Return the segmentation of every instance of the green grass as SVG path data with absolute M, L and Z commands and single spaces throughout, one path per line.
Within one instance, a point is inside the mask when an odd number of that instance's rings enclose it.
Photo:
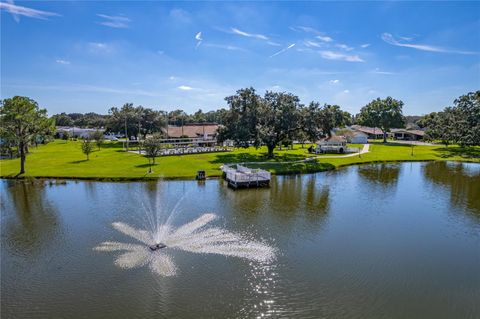
M 194 178 L 197 170 L 205 170 L 208 177 L 221 176 L 220 166 L 225 163 L 260 162 L 266 161 L 266 164 L 248 165 L 254 167 L 260 167 L 276 174 L 287 174 L 316 172 L 332 169 L 339 166 L 370 162 L 401 161 L 454 160 L 480 162 L 480 147 L 464 149 L 452 146 L 446 148 L 442 146 L 415 146 L 411 156 L 411 147 L 407 145 L 374 143 L 370 145 L 370 152 L 363 155 L 345 158 L 328 158 L 299 163 L 278 163 L 298 161 L 315 155 L 308 154 L 306 149 L 296 145 L 293 150 L 276 150 L 274 159 L 266 159 L 267 148 L 236 149 L 232 152 L 184 155 L 180 156 L 168 156 L 157 158 L 157 164 L 153 168 L 154 173 L 148 174 L 148 160 L 139 154 L 123 152 L 121 143 L 113 142 L 108 142 L 99 150 L 94 150 L 88 162 L 80 147 L 80 141 L 57 141 L 31 149 L 31 153 L 27 156 L 25 176 L 42 177 L 128 180 L 129 179 L 168 178 Z M 0 163 L 0 177 L 13 177 L 19 172 L 19 159 L 2 159 Z

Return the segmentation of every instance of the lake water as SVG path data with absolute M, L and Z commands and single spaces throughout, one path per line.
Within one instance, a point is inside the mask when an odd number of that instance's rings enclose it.
M 232 190 L 221 180 L 209 180 L 202 184 L 192 181 L 146 182 L 119 183 L 69 181 L 64 185 L 42 185 L 1 180 L 1 318 L 252 318 L 261 317 L 284 318 L 480 318 L 480 164 L 431 162 L 353 166 L 330 172 L 300 176 L 276 177 L 267 189 Z M 171 222 L 179 226 L 211 211 L 219 217 L 213 224 L 271 246 L 276 250 L 276 258 L 265 263 L 218 255 L 197 254 L 173 249 L 170 253 L 178 269 L 175 276 L 159 278 L 146 267 L 127 270 L 117 267 L 113 261 L 118 254 L 93 251 L 94 247 L 105 241 L 132 242 L 130 238 L 115 230 L 111 223 L 121 221 L 139 228 L 145 228 L 145 210 L 156 206 L 168 213 L 183 197 Z

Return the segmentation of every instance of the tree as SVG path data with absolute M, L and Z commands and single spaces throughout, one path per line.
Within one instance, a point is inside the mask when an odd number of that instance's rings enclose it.
M 89 160 L 89 156 L 93 151 L 94 146 L 91 140 L 87 138 L 81 144 L 81 149 L 83 153 L 87 156 L 87 160 Z
M 107 127 L 109 131 L 118 132 L 123 132 L 128 140 L 131 135 L 137 137 L 139 132 L 139 124 L 138 124 L 141 113 L 139 108 L 135 108 L 132 103 L 126 103 L 119 109 L 116 107 L 112 107 L 109 111 L 110 117 L 108 122 Z
M 321 108 L 319 109 L 318 114 L 318 122 L 321 129 L 324 135 L 330 137 L 332 130 L 336 127 L 343 126 L 349 122 L 351 117 L 349 113 L 342 111 L 338 105 L 330 105 L 326 104 Z
M 257 94 L 253 88 L 246 88 L 244 89 L 238 90 L 236 94 L 225 98 L 230 108 L 225 117 L 225 126 L 219 129 L 219 139 L 222 140 L 230 139 L 234 141 L 235 146 L 246 147 L 250 146 L 252 144 L 257 147 L 260 146 L 261 142 L 259 138 L 257 125 L 259 121 L 260 106 L 263 101 L 261 97 Z
M 360 125 L 375 127 L 379 127 L 382 129 L 384 136 L 384 143 L 386 143 L 387 132 L 394 127 L 404 127 L 404 118 L 402 114 L 402 110 L 403 102 L 399 100 L 396 100 L 391 97 L 387 97 L 386 99 L 377 98 L 362 108 L 356 119 Z
M 462 145 L 472 146 L 475 145 L 480 145 L 480 90 L 469 93 L 458 98 L 454 101 L 454 108 L 458 115 L 455 122 L 458 135 L 458 142 Z
M 58 114 L 51 116 L 54 118 L 56 127 L 57 126 L 73 126 L 74 122 L 66 113 L 60 113 L 62 114 Z
M 89 139 L 93 140 L 97 146 L 99 150 L 101 149 L 101 145 L 104 143 L 105 137 L 103 132 L 99 130 L 98 130 L 91 132 L 89 135 Z
M 147 157 L 149 162 L 149 173 L 153 172 L 152 171 L 152 167 L 155 163 L 155 158 L 159 156 L 161 151 L 161 140 L 160 142 L 161 136 L 158 134 L 156 134 L 151 137 L 145 139 L 143 143 L 143 147 L 145 151 L 145 157 Z
M 295 131 L 299 129 L 301 125 L 301 119 L 299 98 L 289 93 L 266 92 L 263 98 L 257 94 L 253 88 L 247 88 L 236 91 L 238 94 L 225 98 L 230 107 L 230 109 L 225 119 L 225 126 L 219 131 L 219 140 L 232 139 L 236 146 L 247 147 L 251 145 L 258 147 L 261 145 L 266 145 L 268 150 L 268 157 L 273 157 L 273 150 L 281 141 L 293 140 Z
M 0 132 L 2 137 L 7 137 L 17 146 L 20 157 L 20 171 L 18 175 L 25 174 L 25 168 L 26 154 L 28 151 L 28 144 L 38 138 L 54 132 L 54 120 L 47 117 L 47 110 L 39 108 L 38 103 L 27 97 L 17 96 L 13 96 L 15 97 L 2 100 L 0 104 Z
M 301 130 L 305 135 L 308 140 L 313 143 L 320 137 L 320 132 L 318 127 L 319 119 L 319 112 L 320 106 L 318 102 L 314 102 L 312 101 L 308 107 L 304 107 L 300 109 L 301 119 L 302 123 Z
M 166 127 L 166 117 L 164 112 L 152 110 L 151 108 L 144 108 L 140 115 L 140 134 L 142 134 L 144 139 L 146 138 L 147 134 L 151 134 L 155 133 L 162 132 L 162 129 Z
M 292 141 L 294 136 L 294 132 L 300 129 L 301 121 L 300 106 L 300 102 L 298 97 L 292 94 L 283 92 L 269 92 L 267 91 L 261 104 L 258 124 L 258 135 L 261 142 L 267 146 L 269 159 L 273 157 L 273 150 L 280 142 L 284 142 Z
M 446 147 L 453 143 L 458 143 L 462 146 L 467 146 L 480 145 L 480 91 L 471 92 L 456 99 L 453 107 L 447 107 L 441 112 L 434 112 L 426 115 L 418 121 L 419 126 L 426 129 L 426 135 L 429 140 L 440 140 Z
M 70 138 L 70 134 L 68 130 L 65 130 L 64 133 L 63 131 L 61 136 L 63 140 L 68 141 Z
M 457 138 L 456 135 L 455 125 L 456 117 L 455 111 L 451 108 L 445 108 L 444 112 L 432 113 L 422 123 L 422 125 L 428 125 L 426 129 L 426 139 L 431 140 L 440 140 L 447 148 L 450 144 L 454 143 Z

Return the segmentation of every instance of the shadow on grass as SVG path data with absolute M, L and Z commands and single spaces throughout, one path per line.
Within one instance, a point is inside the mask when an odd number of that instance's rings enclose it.
M 468 159 L 480 159 L 480 148 L 478 147 L 466 147 L 453 146 L 449 147 L 445 147 L 433 149 L 437 152 L 438 152 L 438 156 L 442 157 L 443 158 L 455 157 L 456 156 Z
M 148 164 L 142 164 L 136 165 L 133 167 L 140 168 L 149 168 L 150 166 L 150 164 L 146 163 Z M 152 169 L 159 164 L 157 163 L 156 163 L 152 165 Z
M 374 145 L 394 146 L 405 147 L 411 147 L 411 144 L 399 143 L 394 142 L 390 141 L 387 141 L 387 143 L 383 143 L 383 141 L 369 141 L 369 144 Z
M 89 161 L 86 159 L 82 160 L 80 160 L 68 162 L 71 164 L 78 164 Z
M 280 175 L 299 174 L 321 172 L 335 169 L 335 166 L 329 163 L 323 163 L 316 161 L 306 161 L 308 162 L 286 163 L 277 163 L 273 162 L 269 163 L 259 163 L 249 164 L 248 167 L 253 168 L 260 168 L 271 172 Z
M 214 160 L 210 161 L 210 163 L 220 164 L 231 163 L 257 162 L 262 162 L 266 161 L 274 163 L 276 162 L 291 161 L 297 161 L 305 159 L 305 156 L 298 154 L 293 154 L 285 153 L 281 154 L 275 153 L 273 158 L 268 158 L 267 154 L 266 152 L 260 153 L 251 153 L 238 153 L 218 154 Z

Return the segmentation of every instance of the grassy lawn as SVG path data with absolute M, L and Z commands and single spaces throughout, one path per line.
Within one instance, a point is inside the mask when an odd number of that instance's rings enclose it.
M 277 163 L 281 162 L 302 160 L 313 155 L 307 153 L 307 149 L 297 145 L 291 150 L 276 150 L 274 159 L 266 159 L 266 148 L 235 149 L 233 152 L 184 155 L 180 156 L 168 156 L 157 158 L 157 164 L 153 168 L 154 173 L 148 174 L 148 160 L 139 154 L 123 152 L 121 143 L 115 142 L 108 142 L 99 150 L 95 150 L 88 161 L 80 149 L 80 141 L 57 141 L 31 149 L 31 153 L 27 156 L 25 176 L 42 177 L 81 178 L 133 179 L 152 178 L 194 178 L 197 170 L 204 169 L 209 177 L 221 175 L 220 166 L 225 163 L 258 162 L 268 161 L 264 164 L 250 165 L 267 169 L 276 174 L 304 173 L 322 171 L 345 165 L 369 162 L 401 161 L 444 160 L 454 160 L 480 162 L 480 147 L 465 149 L 452 146 L 446 148 L 442 146 L 414 146 L 412 157 L 410 145 L 392 144 L 385 145 L 375 142 L 370 145 L 370 153 L 363 154 L 361 158 L 357 156 L 344 158 L 326 158 L 300 163 Z M 0 177 L 14 177 L 19 170 L 19 159 L 5 159 L 0 161 Z M 358 144 L 351 147 L 359 147 Z

